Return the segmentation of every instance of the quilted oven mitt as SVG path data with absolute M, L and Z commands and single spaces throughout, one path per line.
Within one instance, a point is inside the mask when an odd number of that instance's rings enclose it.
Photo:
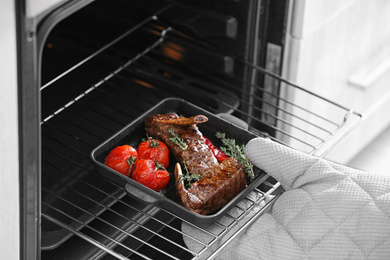
M 360 171 L 340 165 L 296 151 L 267 139 L 257 138 L 251 140 L 246 147 L 246 155 L 252 163 L 265 171 L 279 181 L 286 191 L 277 199 L 270 212 L 262 215 L 248 228 L 231 242 L 218 256 L 219 259 L 390 259 L 390 176 L 383 176 Z
M 267 139 L 257 138 L 251 140 L 246 147 L 246 155 L 253 164 L 264 170 L 280 182 L 286 191 L 277 199 L 270 212 L 263 215 L 241 235 L 231 242 L 226 250 L 220 255 L 221 259 L 390 259 L 390 176 L 384 176 L 356 170 L 296 151 Z

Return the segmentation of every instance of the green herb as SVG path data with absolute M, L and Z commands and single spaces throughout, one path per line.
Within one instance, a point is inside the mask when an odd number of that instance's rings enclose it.
M 130 167 L 129 168 L 129 169 L 128 176 L 134 164 L 137 159 L 137 157 L 135 157 L 132 155 L 126 160 Z
M 175 144 L 179 146 L 180 149 L 185 150 L 186 150 L 188 146 L 187 145 L 182 138 L 181 138 L 176 134 L 172 128 L 171 128 L 168 130 L 170 134 L 171 132 L 172 137 L 170 137 L 170 141 Z
M 237 145 L 235 139 L 227 138 L 225 133 L 217 132 L 216 137 L 220 139 L 222 141 L 223 147 L 220 147 L 221 152 L 222 151 L 228 156 L 236 158 L 244 167 L 244 171 L 252 182 L 254 178 L 253 166 L 246 157 L 244 151 L 246 146 L 242 145 Z
M 160 150 L 164 150 L 158 146 L 160 145 L 160 144 L 158 140 L 153 138 L 154 137 L 149 137 L 148 133 L 147 135 L 146 133 L 147 138 L 141 138 L 141 142 L 146 142 L 147 140 L 149 147 L 154 148 L 158 148 Z
M 183 180 L 185 182 L 185 186 L 188 190 L 191 186 L 191 183 L 198 181 L 203 177 L 203 175 L 202 173 L 198 174 L 191 174 L 189 171 L 187 166 L 185 162 L 183 162 L 182 165 L 184 166 L 185 170 L 186 173 L 184 174 L 179 175 L 179 180 Z
M 154 139 L 152 139 L 152 138 L 148 140 L 148 143 L 150 147 L 154 148 L 158 148 L 158 147 L 160 144 L 158 140 Z
M 157 158 L 155 161 L 155 167 L 154 171 L 157 171 L 159 169 L 165 170 L 164 166 L 162 165 L 164 164 L 159 164 Z

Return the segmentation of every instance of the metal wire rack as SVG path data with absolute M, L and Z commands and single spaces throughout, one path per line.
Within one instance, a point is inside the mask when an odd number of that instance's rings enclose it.
M 147 19 L 48 83 L 41 87 L 43 100 L 49 99 L 57 85 L 64 88 L 72 74 L 87 67 L 97 59 L 112 62 L 115 53 L 123 53 L 122 42 L 138 33 L 147 34 L 150 41 L 148 47 L 129 57 L 105 77 L 91 86 L 86 87 L 64 105 L 46 110 L 42 120 L 42 257 L 49 258 L 54 251 L 61 251 L 64 257 L 76 257 L 88 251 L 88 259 L 200 259 L 213 258 L 238 235 L 269 208 L 282 190 L 278 182 L 270 177 L 214 225 L 207 228 L 200 228 L 160 208 L 145 205 L 127 196 L 123 189 L 97 174 L 89 158 L 90 151 L 163 98 L 170 96 L 192 97 L 196 103 L 216 113 L 227 113 L 239 118 L 253 132 L 309 153 L 320 155 L 326 152 L 356 125 L 361 116 L 357 113 L 314 94 L 274 74 L 236 57 L 232 57 L 236 66 L 255 75 L 256 81 L 247 81 L 233 74 L 226 81 L 195 68 L 178 65 L 185 51 L 175 40 L 183 36 L 154 16 Z M 322 115 L 324 110 L 332 110 L 333 118 Z M 315 102 L 317 110 L 303 105 Z M 299 102 L 309 98 L 311 102 Z M 76 244 L 80 250 L 72 250 Z M 70 251 L 77 255 L 68 256 Z

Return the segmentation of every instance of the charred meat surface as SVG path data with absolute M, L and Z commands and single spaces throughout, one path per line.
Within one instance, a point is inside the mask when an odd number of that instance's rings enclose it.
M 225 205 L 246 187 L 246 177 L 242 165 L 234 158 L 229 158 L 219 163 L 215 156 L 206 144 L 201 133 L 198 129 L 197 124 L 207 122 L 207 118 L 203 116 L 196 116 L 189 118 L 181 118 L 175 114 L 158 114 L 160 115 L 149 116 L 145 122 L 145 130 L 149 135 L 166 143 L 176 158 L 178 162 L 185 166 L 192 175 L 202 175 L 201 180 L 192 183 L 190 187 L 186 188 L 183 181 L 178 173 L 175 174 L 177 192 L 182 201 L 184 206 L 193 211 L 205 215 L 214 212 Z

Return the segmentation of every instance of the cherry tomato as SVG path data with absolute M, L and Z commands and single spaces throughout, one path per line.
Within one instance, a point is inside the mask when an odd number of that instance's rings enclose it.
M 131 177 L 133 172 L 135 168 L 134 163 L 137 160 L 138 156 L 136 149 L 129 145 L 124 145 L 116 147 L 112 150 L 106 158 L 105 160 L 105 164 L 109 167 L 113 169 L 126 176 Z
M 136 181 L 148 187 L 153 190 L 158 191 L 166 187 L 169 181 L 170 177 L 168 172 L 160 166 L 157 162 L 150 159 L 138 159 L 135 163 L 135 169 L 133 173 L 132 178 Z
M 143 142 L 139 144 L 138 149 L 138 154 L 140 159 L 150 159 L 154 161 L 157 160 L 159 164 L 162 164 L 164 168 L 168 168 L 169 164 L 169 150 L 165 143 L 155 139 L 150 139 L 148 140 Z

